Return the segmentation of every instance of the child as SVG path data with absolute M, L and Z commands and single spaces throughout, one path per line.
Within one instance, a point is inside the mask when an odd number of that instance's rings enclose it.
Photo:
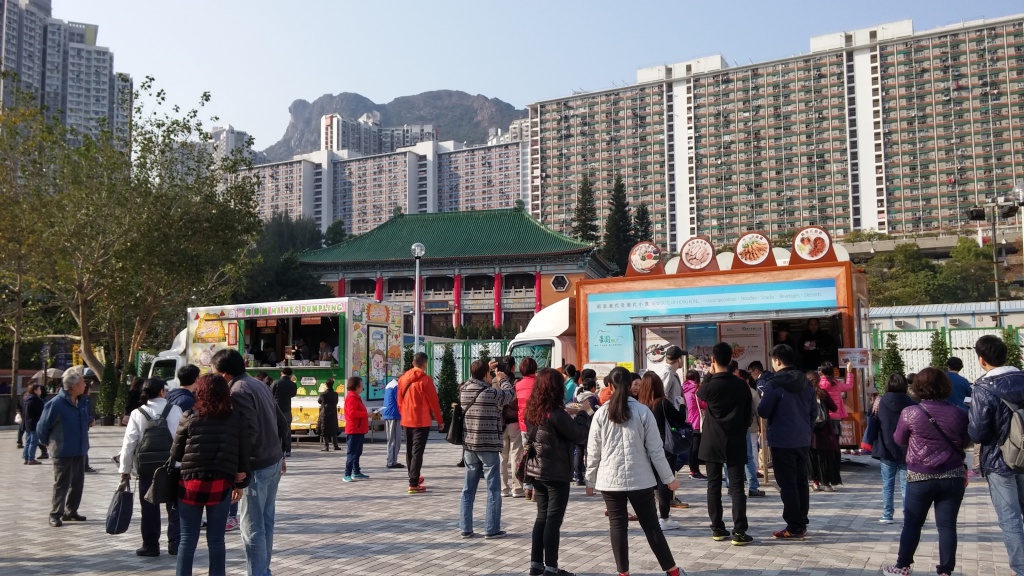
M 368 413 L 360 395 L 363 389 L 362 379 L 356 375 L 347 380 L 346 387 L 347 391 L 344 403 L 344 412 L 346 443 L 347 451 L 345 474 L 342 481 L 352 482 L 356 479 L 370 479 L 367 475 L 361 473 L 359 459 L 362 453 L 365 434 L 369 432 L 369 424 Z

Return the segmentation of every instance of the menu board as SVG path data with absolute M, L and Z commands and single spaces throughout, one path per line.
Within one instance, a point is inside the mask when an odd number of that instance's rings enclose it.
M 719 323 L 719 340 L 731 345 L 733 349 L 733 360 L 737 362 L 740 368 L 745 370 L 751 362 L 760 361 L 763 367 L 768 365 L 767 327 L 765 322 L 742 322 L 738 323 Z
M 869 368 L 870 364 L 870 350 L 863 348 L 839 348 L 838 355 L 840 365 L 844 365 L 849 361 L 853 368 Z
M 716 323 L 704 323 L 702 324 L 686 324 L 685 329 L 685 348 L 688 354 L 687 368 L 695 370 L 703 374 L 711 370 L 711 350 L 718 340 L 717 327 Z

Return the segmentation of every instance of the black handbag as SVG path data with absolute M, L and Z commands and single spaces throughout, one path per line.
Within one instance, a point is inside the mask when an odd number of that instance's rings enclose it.
M 665 407 L 667 400 L 663 400 L 661 405 L 665 424 L 665 429 L 663 437 L 663 443 L 664 451 L 675 456 L 689 455 L 691 450 L 693 430 L 691 425 L 687 423 L 674 429 L 667 418 Z
M 463 445 L 465 437 L 465 420 L 464 415 L 475 403 L 479 396 L 488 388 L 482 388 L 467 406 L 464 411 L 459 404 L 454 404 L 453 407 L 451 422 L 447 430 L 446 438 L 447 442 L 456 445 Z
M 529 478 L 527 473 L 528 461 L 536 456 L 536 450 L 534 444 L 539 425 L 528 435 L 527 443 L 524 447 L 516 464 L 515 473 L 515 478 L 521 483 L 529 483 Z
M 129 481 L 122 481 L 115 491 L 107 512 L 106 519 L 106 532 L 109 534 L 121 534 L 127 531 L 130 524 L 131 518 L 133 511 L 133 495 Z
M 154 473 L 152 482 L 148 490 L 144 496 L 145 500 L 153 504 L 163 504 L 175 501 L 177 497 L 178 485 L 180 477 L 180 470 L 174 466 L 173 461 L 170 461 L 157 468 Z

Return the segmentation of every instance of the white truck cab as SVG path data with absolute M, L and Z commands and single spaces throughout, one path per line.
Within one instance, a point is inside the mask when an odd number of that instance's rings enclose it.
M 166 381 L 170 390 L 178 387 L 177 370 L 187 364 L 187 329 L 183 329 L 176 336 L 169 350 L 161 351 L 152 362 L 148 377 L 158 377 Z
M 509 344 L 508 354 L 514 357 L 517 362 L 526 357 L 531 357 L 538 362 L 538 369 L 549 368 L 561 369 L 566 363 L 575 364 L 577 360 L 576 337 L 576 319 L 575 298 L 569 297 L 550 305 L 542 310 L 533 317 L 524 331 L 517 335 Z

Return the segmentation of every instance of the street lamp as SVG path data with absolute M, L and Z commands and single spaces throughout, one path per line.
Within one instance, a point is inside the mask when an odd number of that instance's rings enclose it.
M 994 291 L 996 310 L 996 327 L 1002 328 L 1001 303 L 999 289 L 999 269 L 998 254 L 996 250 L 997 217 L 1010 218 L 1017 214 L 1020 203 L 1019 198 L 1024 198 L 1024 183 L 1018 182 L 1013 191 L 1014 197 L 996 197 L 994 202 L 985 204 L 984 207 L 975 206 L 967 211 L 968 219 L 972 221 L 982 221 L 986 220 L 985 208 L 991 208 L 992 233 L 991 242 L 993 253 Z
M 421 243 L 416 242 L 411 248 L 411 252 L 415 260 L 415 274 L 414 297 L 414 352 L 419 352 L 420 328 L 420 293 L 421 295 L 420 284 L 421 280 L 420 273 L 420 259 L 425 255 L 425 246 Z

